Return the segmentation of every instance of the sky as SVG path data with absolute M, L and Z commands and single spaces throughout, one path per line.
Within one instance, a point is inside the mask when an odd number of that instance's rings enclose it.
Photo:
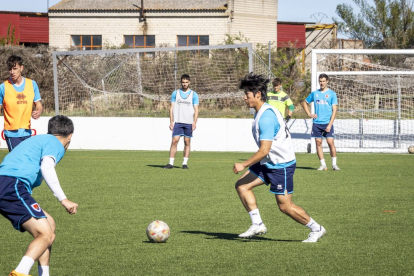
M 301 22 L 310 22 L 333 23 L 333 17 L 340 19 L 338 15 L 335 12 L 337 5 L 345 3 L 351 5 L 355 11 L 359 11 L 359 9 L 352 0 L 278 0 L 278 21 Z M 0 0 L 0 11 L 40 12 L 47 12 L 47 6 L 51 7 L 62 0 Z M 374 0 L 367 0 L 369 4 L 373 4 Z M 258 0 L 250 0 L 254 2 Z
M 62 0 L 0 0 L 0 11 L 9 11 L 30 12 L 47 12 L 48 6 L 50 7 L 61 1 Z

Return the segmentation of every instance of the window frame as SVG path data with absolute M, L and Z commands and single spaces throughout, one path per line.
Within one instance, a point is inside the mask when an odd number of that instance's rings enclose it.
M 209 46 L 209 35 L 177 35 L 177 45 L 178 47 L 193 46 Z M 189 45 L 189 38 L 192 37 L 197 37 L 197 45 Z M 208 41 L 208 44 L 202 45 L 200 45 L 200 37 L 207 37 Z M 186 37 L 186 41 L 187 41 L 186 45 L 179 45 L 179 37 Z
M 156 43 L 155 42 L 155 35 L 129 35 L 124 35 L 124 44 L 128 46 L 128 48 L 155 48 Z M 136 45 L 136 38 L 139 37 L 144 37 L 144 45 Z M 127 36 L 129 37 L 133 37 L 133 45 L 129 45 L 125 43 L 126 39 Z M 147 45 L 147 37 L 153 37 L 154 39 L 154 45 Z
M 102 35 L 71 35 L 71 47 L 75 47 L 76 50 L 84 51 L 93 50 L 102 50 Z M 94 38 L 96 38 L 99 37 L 101 42 L 101 44 L 99 45 L 95 45 L 93 44 Z M 79 37 L 80 43 L 79 45 L 74 45 L 74 37 Z M 90 39 L 90 44 L 86 45 L 84 45 L 84 38 Z M 86 49 L 86 48 L 90 48 L 91 49 Z

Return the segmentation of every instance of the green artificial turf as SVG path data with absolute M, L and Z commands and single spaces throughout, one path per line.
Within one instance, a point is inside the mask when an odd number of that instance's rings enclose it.
M 115 275 L 412 275 L 414 268 L 414 214 L 414 154 L 376 154 L 338 153 L 338 164 L 342 171 L 315 171 L 320 164 L 315 154 L 298 154 L 293 201 L 305 209 L 309 215 L 326 228 L 328 234 L 316 244 L 301 243 L 307 237 L 309 230 L 280 212 L 273 196 L 264 185 L 254 189 L 261 214 L 268 230 L 268 234 L 250 240 L 240 239 L 237 235 L 248 229 L 251 222 L 234 189 L 234 184 L 239 176 L 232 172 L 233 164 L 249 158 L 251 153 L 192 152 L 188 164 L 189 170 L 181 170 L 182 153 L 177 153 L 175 170 L 163 170 L 168 161 L 168 152 L 138 151 L 69 151 L 56 168 L 62 186 L 68 198 L 79 204 L 78 215 L 68 215 L 44 182 L 32 195 L 45 210 L 53 216 L 57 224 L 56 239 L 52 249 L 51 274 L 60 276 Z M 28 233 L 21 234 L 4 218 L 0 216 L 0 275 L 6 275 L 17 266 L 32 238 Z M 172 229 L 170 239 L 164 244 L 150 243 L 146 236 L 146 227 L 152 220 L 164 220 Z M 37 276 L 37 264 L 30 273 Z M 326 153 L 327 164 L 330 169 L 330 159 Z M 1 159 L 8 152 L 0 151 Z

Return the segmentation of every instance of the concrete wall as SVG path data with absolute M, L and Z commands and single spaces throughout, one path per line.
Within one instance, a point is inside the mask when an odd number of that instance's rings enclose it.
M 145 118 L 85 117 L 71 117 L 75 125 L 75 132 L 69 149 L 114 150 L 146 150 L 169 151 L 171 140 L 171 135 L 168 118 Z M 192 151 L 243 152 L 254 152 L 258 149 L 252 137 L 251 128 L 253 119 L 220 119 L 200 118 L 192 140 Z M 335 140 L 339 151 L 356 151 L 360 141 L 356 138 L 359 131 L 360 120 L 335 120 L 335 132 L 349 137 L 349 139 Z M 299 119 L 292 119 L 288 124 L 292 137 L 295 152 L 307 152 L 312 125 L 311 120 Z M 363 120 L 365 134 L 367 138 L 371 132 L 381 139 L 394 134 L 394 120 Z M 409 145 L 414 144 L 414 120 L 403 120 L 401 124 L 403 138 L 400 152 L 405 152 Z M 373 145 L 376 149 L 368 151 L 377 151 L 381 152 L 392 151 L 393 141 L 386 142 L 377 140 L 370 141 L 366 138 L 364 145 Z M 50 117 L 42 117 L 38 120 L 32 120 L 32 129 L 35 129 L 37 134 L 47 134 L 47 123 Z M 7 148 L 5 141 L 2 138 L 0 148 Z M 177 149 L 183 150 L 183 143 L 182 138 Z M 0 127 L 4 124 L 3 117 L 0 118 Z M 355 149 L 344 149 L 350 146 Z M 327 147 L 326 141 L 323 147 Z M 362 148 L 362 152 L 367 151 Z
M 69 149 L 97 149 L 120 150 L 152 150 L 169 151 L 171 140 L 171 132 L 169 129 L 169 118 L 130 118 L 100 117 L 71 117 L 75 126 L 75 132 Z M 202 118 L 198 120 L 197 129 L 193 132 L 192 147 L 192 151 L 214 151 L 223 152 L 227 151 L 240 152 L 252 152 L 257 151 L 257 147 L 252 137 L 251 130 L 253 119 L 208 119 Z M 295 150 L 305 152 L 309 142 L 311 125 L 305 120 L 295 120 L 294 127 L 300 129 L 301 133 L 294 134 L 295 138 Z M 47 133 L 47 123 L 50 117 L 42 117 L 37 120 L 32 120 L 32 129 L 35 129 L 37 134 L 43 134 Z M 7 148 L 5 141 L 2 138 L 0 148 Z M 178 149 L 183 150 L 183 141 L 180 141 Z M 4 124 L 3 117 L 0 120 L 0 127 Z

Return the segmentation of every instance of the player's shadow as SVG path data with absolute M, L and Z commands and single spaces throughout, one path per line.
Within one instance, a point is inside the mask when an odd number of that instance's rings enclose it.
M 166 166 L 164 165 L 147 165 L 145 166 L 157 168 L 162 168 L 162 169 Z M 174 170 L 176 168 L 180 168 L 182 167 L 174 166 L 173 165 Z
M 315 170 L 315 168 L 311 167 L 303 167 L 297 166 L 296 169 L 307 170 Z
M 217 239 L 232 240 L 242 242 L 251 242 L 268 241 L 289 242 L 301 242 L 301 240 L 289 240 L 273 239 L 267 238 L 263 236 L 256 236 L 247 239 L 238 237 L 238 234 L 226 233 L 209 232 L 203 231 L 181 231 L 181 233 L 196 234 L 206 235 L 209 236 L 208 239 Z

